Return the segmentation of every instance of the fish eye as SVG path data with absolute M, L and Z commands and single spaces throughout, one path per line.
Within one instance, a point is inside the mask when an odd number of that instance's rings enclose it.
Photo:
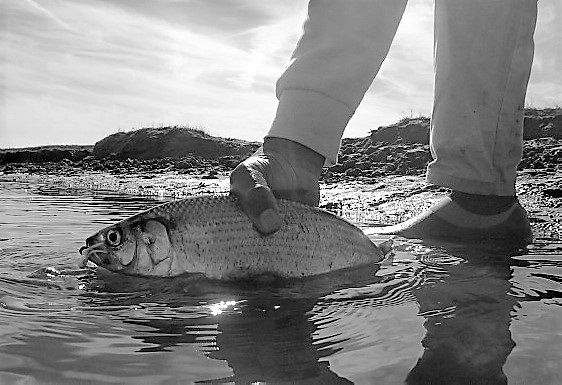
M 116 229 L 110 229 L 106 234 L 106 242 L 111 246 L 116 247 L 114 246 L 119 246 L 121 243 L 122 238 L 122 234 L 120 230 L 115 228 Z

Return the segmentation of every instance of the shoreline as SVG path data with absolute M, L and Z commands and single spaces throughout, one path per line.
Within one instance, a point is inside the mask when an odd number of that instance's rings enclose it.
M 204 178 L 213 178 L 222 173 L 227 173 L 256 150 L 261 144 L 238 139 L 211 136 L 201 129 L 182 126 L 149 127 L 131 131 L 114 133 L 91 145 L 52 145 L 13 149 L 0 149 L 0 174 L 47 174 L 72 175 L 88 172 L 104 172 L 112 174 L 158 174 L 170 172 L 200 176 Z M 426 117 L 410 117 L 388 126 L 379 127 L 363 138 L 342 138 L 337 164 L 323 170 L 321 180 L 329 183 L 347 180 L 373 180 L 388 175 L 422 175 L 428 163 L 432 160 L 429 148 L 430 119 Z M 562 172 L 562 108 L 525 109 L 523 140 L 523 155 L 518 170 L 542 170 Z

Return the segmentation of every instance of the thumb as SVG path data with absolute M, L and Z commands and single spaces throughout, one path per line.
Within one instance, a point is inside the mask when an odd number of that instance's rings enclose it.
M 230 191 L 238 198 L 243 211 L 246 213 L 259 232 L 263 234 L 268 234 L 276 232 L 281 227 L 282 223 L 278 207 L 277 202 L 262 173 L 254 167 L 241 163 L 233 171 L 230 176 Z

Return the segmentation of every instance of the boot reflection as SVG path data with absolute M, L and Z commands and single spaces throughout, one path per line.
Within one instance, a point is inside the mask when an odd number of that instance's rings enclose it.
M 464 263 L 455 265 L 432 267 L 428 267 L 428 281 L 414 292 L 420 307 L 420 314 L 426 318 L 424 325 L 427 332 L 422 341 L 424 353 L 408 376 L 406 382 L 412 384 L 507 384 L 507 379 L 502 369 L 508 356 L 515 345 L 509 330 L 512 310 L 518 304 L 516 298 L 510 294 L 512 273 L 509 256 L 491 258 L 481 255 L 463 255 Z

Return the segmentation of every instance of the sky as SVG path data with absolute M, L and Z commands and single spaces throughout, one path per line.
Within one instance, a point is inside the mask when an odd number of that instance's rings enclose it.
M 307 0 L 0 0 L 0 148 L 58 144 L 92 144 L 112 133 L 150 126 L 185 125 L 203 127 L 209 134 L 251 140 L 261 140 L 268 130 L 276 110 L 275 83 L 288 61 L 301 33 L 306 14 Z M 345 132 L 344 137 L 364 136 L 377 127 L 393 123 L 404 117 L 430 114 L 432 98 L 433 5 L 431 0 L 410 0 L 390 52 L 379 73 Z M 562 106 L 562 0 L 540 0 L 539 18 L 535 35 L 535 57 L 526 104 L 535 107 Z

